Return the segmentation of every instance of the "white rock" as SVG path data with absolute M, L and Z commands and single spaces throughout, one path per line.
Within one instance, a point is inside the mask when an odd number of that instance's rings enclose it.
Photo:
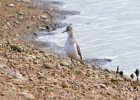
M 104 84 L 100 84 L 98 85 L 102 88 L 106 88 L 106 85 Z
M 123 78 L 127 81 L 132 81 L 132 78 L 128 75 L 124 75 Z
M 19 92 L 19 94 L 20 94 L 26 97 L 26 98 L 31 100 L 34 99 L 34 96 L 31 94 L 24 91 L 25 92 Z
M 69 66 L 71 64 L 67 63 L 69 62 L 63 61 L 59 64 L 62 66 Z
M 27 3 L 31 3 L 31 0 L 22 0 L 22 1 Z
M 46 30 L 46 28 L 44 27 L 39 27 L 40 30 Z
M 29 55 L 29 59 L 31 56 L 32 59 L 36 59 L 36 56 L 32 55 Z
M 18 79 L 24 80 L 28 80 L 22 76 L 23 75 L 18 72 L 18 71 L 15 73 L 15 77 Z
M 45 15 L 41 15 L 40 18 L 45 19 L 48 17 Z
M 120 77 L 117 77 L 117 80 L 120 81 L 124 81 L 124 79 Z
M 12 4 L 7 4 L 7 6 L 12 7 L 16 6 L 15 5 L 11 3 Z

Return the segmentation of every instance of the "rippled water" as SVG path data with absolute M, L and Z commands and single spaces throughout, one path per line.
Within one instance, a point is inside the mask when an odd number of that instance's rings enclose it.
M 74 32 L 74 36 L 76 40 L 80 46 L 82 54 L 84 58 L 108 58 L 114 60 L 111 62 L 104 66 L 112 69 L 115 70 L 117 66 L 120 66 L 120 69 L 124 71 L 125 74 L 130 74 L 135 71 L 136 67 L 140 69 L 140 1 L 136 0 L 101 0 L 103 1 L 97 0 L 58 0 L 56 1 L 61 1 L 65 3 L 65 5 L 62 5 L 62 9 L 80 11 L 80 15 L 72 16 L 68 17 L 64 22 L 73 24 Z M 66 34 L 60 33 L 66 28 L 62 28 L 57 30 L 57 32 L 61 34 L 42 36 L 41 36 L 37 39 L 41 40 L 45 40 L 53 42 L 61 46 L 64 46 L 64 44 L 67 38 L 67 34 L 65 33 Z

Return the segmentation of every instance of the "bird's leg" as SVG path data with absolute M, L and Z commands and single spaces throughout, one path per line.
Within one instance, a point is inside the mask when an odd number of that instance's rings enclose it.
M 74 62 L 71 58 L 71 67 L 73 62 Z

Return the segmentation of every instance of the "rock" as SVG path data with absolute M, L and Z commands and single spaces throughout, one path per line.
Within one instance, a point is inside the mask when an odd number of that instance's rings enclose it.
M 7 4 L 6 6 L 10 7 L 14 7 L 15 5 L 11 3 L 12 4 Z
M 92 69 L 88 69 L 87 72 L 87 73 L 91 75 L 92 73 L 93 75 L 93 73 Z
M 18 71 L 15 73 L 15 77 L 18 79 L 23 80 L 28 80 L 22 76 L 23 75 L 18 72 Z
M 53 67 L 54 66 L 50 63 L 43 63 L 43 67 L 48 69 L 52 69 Z
M 18 24 L 20 23 L 17 21 L 13 21 L 13 23 Z
M 80 85 L 83 89 L 86 89 L 86 83 L 85 85 L 82 81 Z
M 124 81 L 124 79 L 120 77 L 117 77 L 117 80 L 120 81 Z
M 21 0 L 14 0 L 17 2 L 23 1 Z
M 69 66 L 70 64 L 69 63 L 65 61 L 61 61 L 60 65 L 63 66 Z
M 48 10 L 53 11 L 55 9 L 52 7 L 48 7 Z
M 104 84 L 100 84 L 98 85 L 102 88 L 106 88 L 106 85 Z
M 134 90 L 132 86 L 128 86 L 128 89 L 132 92 Z
M 39 27 L 39 30 L 46 30 L 46 28 L 44 27 Z
M 36 56 L 32 55 L 28 55 L 28 58 L 31 60 L 35 60 L 36 58 Z
M 94 65 L 92 65 L 92 68 L 95 70 L 99 70 L 99 67 Z
M 75 80 L 76 76 L 73 74 L 72 73 L 71 79 L 74 80 Z
M 23 12 L 17 12 L 18 15 L 23 15 Z
M 17 45 L 13 44 L 12 46 L 11 44 L 11 49 L 15 50 L 13 51 L 22 52 L 23 51 L 22 47 L 19 45 Z
M 31 3 L 31 0 L 22 0 L 22 1 L 27 3 Z
M 110 72 L 108 73 L 112 72 L 112 69 L 108 68 L 106 68 L 105 71 Z
M 64 80 L 63 82 L 62 80 L 61 86 L 64 88 L 68 88 L 68 84 L 66 80 Z
M 18 93 L 26 97 L 27 99 L 32 100 L 34 99 L 34 96 L 31 94 L 24 91 L 25 92 L 20 92 Z
M 41 15 L 40 18 L 45 19 L 48 17 L 45 15 Z
M 127 81 L 132 81 L 132 78 L 128 75 L 124 75 L 123 78 Z

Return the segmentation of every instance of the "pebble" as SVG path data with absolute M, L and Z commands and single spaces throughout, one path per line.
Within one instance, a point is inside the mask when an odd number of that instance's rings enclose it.
M 61 61 L 60 64 L 62 66 L 69 66 L 70 64 L 69 63 L 65 61 Z
M 16 0 L 16 2 L 22 2 L 20 1 L 27 3 L 31 3 L 31 0 Z
M 34 96 L 31 94 L 24 91 L 25 92 L 20 92 L 18 93 L 26 97 L 27 99 L 32 100 L 34 99 Z
M 52 7 L 48 7 L 48 10 L 53 11 L 55 9 Z
M 117 80 L 120 81 L 124 81 L 124 79 L 120 77 L 117 77 Z
M 15 5 L 11 3 L 12 4 L 7 4 L 6 6 L 10 7 L 14 7 Z
M 124 75 L 123 78 L 127 81 L 132 81 L 132 78 L 128 75 Z
M 112 72 L 112 69 L 108 68 L 106 68 L 105 71 L 110 72 L 108 73 Z
M 86 84 L 82 82 L 81 82 L 80 86 L 84 89 L 86 89 Z
M 18 15 L 23 15 L 23 12 L 18 12 Z
M 46 30 L 46 28 L 44 27 L 39 27 L 39 30 Z
M 23 75 L 18 72 L 18 71 L 15 73 L 15 77 L 18 79 L 24 80 L 28 80 L 22 76 Z
M 54 68 L 52 64 L 50 63 L 43 63 L 43 67 L 47 69 L 51 69 Z
M 94 65 L 92 65 L 92 68 L 95 70 L 99 70 L 99 67 Z
M 45 19 L 48 17 L 45 15 L 41 15 L 40 18 Z
M 31 3 L 31 0 L 22 0 L 22 1 L 27 3 Z
M 132 86 L 128 86 L 128 88 L 130 91 L 134 91 L 133 90 Z
M 23 50 L 23 48 L 19 45 L 13 44 L 12 46 L 11 44 L 11 49 L 15 50 L 13 51 L 22 52 Z
M 61 86 L 64 88 L 68 88 L 69 86 L 67 81 L 65 79 L 63 82 L 62 80 Z
M 104 84 L 100 84 L 98 85 L 102 88 L 106 88 L 106 85 Z

